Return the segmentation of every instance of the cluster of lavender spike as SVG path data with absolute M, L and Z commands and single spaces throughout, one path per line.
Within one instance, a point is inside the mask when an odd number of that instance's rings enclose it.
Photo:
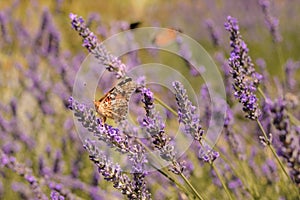
M 25 10 L 21 1 L 16 0 L 5 9 L 1 6 L 0 15 L 1 79 L 0 83 L 2 95 L 0 105 L 0 136 L 1 140 L 0 163 L 0 199 L 12 198 L 35 199 L 92 199 L 97 200 L 111 198 L 122 198 L 121 194 L 109 191 L 109 186 L 104 191 L 102 186 L 106 184 L 103 178 L 111 183 L 128 198 L 147 199 L 150 190 L 154 199 L 171 198 L 185 198 L 179 190 L 171 191 L 175 183 L 169 183 L 163 177 L 148 175 L 144 172 L 145 158 L 145 150 L 142 146 L 131 143 L 127 145 L 127 134 L 123 134 L 123 130 L 104 124 L 96 119 L 94 124 L 92 114 L 82 107 L 76 111 L 81 119 L 90 122 L 84 124 L 88 130 L 93 130 L 98 137 L 106 141 L 113 141 L 110 146 L 116 149 L 123 147 L 130 148 L 128 161 L 132 163 L 132 176 L 122 173 L 118 165 L 114 164 L 104 157 L 94 144 L 89 141 L 85 143 L 86 152 L 77 136 L 70 114 L 63 105 L 69 105 L 68 99 L 72 92 L 74 78 L 78 68 L 85 57 L 85 53 L 71 53 L 65 47 L 74 41 L 72 37 L 68 37 L 57 28 L 57 21 L 65 11 L 64 1 L 60 0 L 55 1 L 55 9 L 44 9 L 41 15 L 30 8 L 25 12 L 33 18 L 19 17 L 20 9 Z M 229 147 L 220 146 L 220 153 L 229 157 L 231 163 L 224 163 L 222 159 L 217 160 L 230 191 L 238 200 L 251 197 L 258 198 L 264 194 L 266 199 L 271 196 L 260 191 L 273 191 L 272 197 L 298 199 L 289 195 L 293 193 L 289 184 L 280 177 L 278 167 L 271 158 L 265 160 L 265 152 L 254 145 L 248 143 L 243 143 L 243 136 L 248 139 L 253 136 L 247 132 L 242 133 L 237 130 L 245 129 L 240 120 L 236 119 L 234 123 L 226 127 L 226 131 Z M 276 100 L 267 106 L 271 113 L 265 120 L 273 120 L 271 125 L 277 129 L 268 131 L 273 134 L 273 141 L 278 153 L 284 160 L 295 183 L 299 186 L 299 125 L 293 121 L 288 112 L 293 112 L 298 119 L 297 89 L 299 85 L 295 77 L 300 62 L 289 60 L 286 64 L 286 86 L 288 91 L 283 99 Z M 84 46 L 93 54 L 105 59 L 107 69 L 117 73 L 123 68 L 113 55 L 108 56 L 109 52 L 100 48 L 96 51 L 95 35 L 79 27 L 97 26 L 97 30 L 105 37 L 112 33 L 127 29 L 126 22 L 112 22 L 112 31 L 99 23 L 99 15 L 94 13 L 88 16 L 87 24 L 73 15 L 74 21 L 79 20 L 77 24 L 78 32 L 82 32 L 84 39 Z M 194 167 L 186 166 L 185 173 L 189 169 L 190 181 L 199 183 L 198 189 L 206 188 L 214 194 L 204 193 L 216 199 L 223 198 L 217 195 L 223 195 L 221 183 L 215 174 L 212 174 L 212 184 L 205 175 L 207 168 L 190 159 Z M 271 33 L 274 43 L 282 40 L 278 30 L 278 20 L 271 15 L 269 0 L 260 1 L 268 28 Z M 150 128 L 156 128 L 162 132 L 149 140 L 154 140 L 153 147 L 161 147 L 165 144 L 170 146 L 168 134 L 158 116 L 157 121 L 147 119 L 147 111 L 144 117 L 150 123 L 155 124 Z M 246 184 L 240 175 L 236 174 L 229 164 L 235 165 L 240 160 L 244 160 L 245 168 L 239 172 L 247 172 L 247 167 L 251 168 Z M 220 41 L 225 38 L 212 32 L 219 30 L 214 26 L 219 23 L 211 23 L 208 27 L 217 50 L 221 49 Z M 270 83 L 272 78 L 265 68 L 264 79 L 266 96 L 273 92 L 274 86 Z M 150 109 L 154 110 L 153 94 L 145 90 L 145 110 Z M 256 194 L 251 193 L 251 180 L 254 176 L 257 184 L 262 189 Z M 245 19 L 251 34 L 251 28 L 256 22 L 258 15 Z M 198 156 L 205 161 L 213 160 L 215 156 L 210 157 L 205 155 L 206 151 Z M 181 49 L 189 59 L 191 53 L 189 46 Z M 238 156 L 248 159 L 233 159 L 229 156 L 232 152 Z M 87 154 L 96 165 L 95 169 L 88 163 Z M 34 9 L 39 9 L 41 2 L 34 2 Z M 241 110 L 231 107 L 234 114 Z M 128 127 L 127 133 L 133 132 L 133 127 Z M 176 102 L 184 107 L 189 103 Z M 250 2 L 246 4 L 249 9 L 254 3 Z M 7 88 L 6 82 L 8 77 L 10 80 Z M 284 6 L 289 6 L 291 2 L 287 2 Z M 167 152 L 176 152 L 170 148 Z M 233 6 L 229 1 L 226 5 Z M 80 111 L 87 112 L 84 116 Z M 211 9 L 216 9 L 210 3 Z M 261 162 L 256 162 L 259 156 Z M 283 38 L 288 42 L 290 38 Z M 61 40 L 65 44 L 61 47 Z M 182 110 L 191 108 L 178 108 Z M 38 21 L 40 25 L 35 27 Z M 289 30 L 294 29 L 290 25 Z M 226 94 L 232 94 L 231 90 Z
M 71 13 L 70 16 L 72 26 L 74 30 L 76 30 L 83 39 L 83 46 L 87 48 L 89 52 L 93 54 L 104 66 L 106 66 L 107 70 L 111 72 L 115 72 L 118 78 L 124 77 L 125 73 L 125 65 L 116 57 L 109 52 L 103 44 L 99 43 L 97 37 L 89 29 L 86 25 L 82 17 L 78 17 L 77 15 Z
M 254 65 L 249 55 L 248 56 L 249 50 L 245 42 L 244 42 L 240 33 L 238 23 L 236 19 L 228 15 L 225 25 L 226 30 L 230 32 L 230 45 L 232 49 L 229 60 L 229 65 L 231 68 L 230 72 L 232 75 L 234 83 L 233 82 L 233 87 L 235 91 L 234 95 L 239 101 L 243 106 L 243 111 L 247 113 L 246 117 L 250 119 L 255 120 L 261 115 L 261 110 L 259 109 L 258 100 L 255 93 L 257 89 L 259 83 L 261 79 L 261 75 L 256 72 L 255 71 Z
M 94 142 L 89 140 L 85 141 L 84 147 L 89 153 L 90 160 L 92 160 L 98 167 L 98 171 L 103 175 L 105 180 L 112 182 L 115 188 L 119 190 L 130 199 L 151 199 L 151 196 L 147 189 L 146 189 L 144 180 L 145 176 L 144 166 L 147 162 L 144 152 L 143 148 L 139 144 L 135 145 L 131 143 L 127 135 L 121 133 L 119 129 L 106 124 L 102 123 L 100 119 L 96 117 L 94 110 L 84 105 L 79 103 L 71 97 L 69 100 L 69 108 L 74 111 L 74 115 L 83 126 L 99 140 L 103 141 L 109 146 L 115 149 L 120 152 L 129 154 L 129 159 L 133 164 L 133 175 L 134 177 L 132 181 L 128 176 L 124 174 L 119 166 L 112 163 L 100 152 Z
M 71 95 L 74 78 L 77 69 L 84 58 L 82 53 L 71 55 L 66 51 L 62 53 L 60 43 L 60 33 L 55 24 L 51 12 L 45 8 L 39 18 L 40 24 L 36 34 L 30 34 L 31 30 L 18 19 L 14 19 L 14 8 L 18 6 L 17 0 L 12 8 L 0 11 L 0 27 L 4 40 L 0 40 L 1 54 L 7 54 L 5 47 L 13 43 L 16 49 L 21 49 L 13 53 L 18 56 L 22 55 L 22 59 L 11 59 L 10 68 L 16 76 L 8 77 L 13 80 L 12 90 L 17 92 L 11 92 L 12 96 L 9 103 L 5 105 L 1 98 L 0 109 L 1 165 L 1 174 L 14 174 L 20 178 L 7 181 L 7 187 L 2 185 L 3 178 L 0 182 L 1 187 L 0 198 L 7 198 L 7 194 L 13 191 L 14 196 L 26 199 L 78 199 L 79 197 L 74 191 L 79 190 L 94 198 L 98 199 L 103 196 L 97 185 L 89 184 L 85 181 L 80 180 L 80 172 L 83 167 L 82 153 L 84 152 L 81 144 L 76 136 L 72 118 L 64 116 L 62 112 L 67 104 L 67 99 Z M 72 150 L 76 156 L 70 156 L 68 148 L 71 142 Z M 55 136 L 55 140 L 46 139 L 48 134 Z M 65 133 L 57 131 L 58 125 Z M 56 128 L 52 132 L 47 127 Z M 67 154 L 70 160 L 64 160 Z M 3 83 L 1 74 L 1 87 Z M 61 116 L 57 122 L 57 116 Z
M 176 152 L 173 145 L 170 144 L 170 139 L 164 130 L 165 126 L 160 117 L 158 112 L 155 111 L 154 104 L 154 97 L 152 92 L 148 88 L 144 87 L 139 89 L 142 95 L 141 101 L 144 103 L 146 114 L 140 124 L 142 128 L 151 138 L 153 147 L 158 150 L 161 158 L 169 162 L 171 171 L 176 174 L 181 174 L 186 167 L 182 164 L 185 162 L 178 162 L 176 158 Z M 70 98 L 70 107 L 74 112 L 75 115 L 85 128 L 95 136 L 123 152 L 131 152 L 131 143 L 126 136 L 124 140 L 122 139 L 118 129 L 102 123 L 94 114 L 94 111 L 77 102 L 72 98 Z M 180 82 L 176 81 L 173 84 L 176 100 L 179 108 L 178 112 L 179 118 L 179 122 L 182 122 L 185 126 L 184 132 L 190 135 L 201 144 L 201 140 L 203 133 L 199 119 L 195 113 L 195 108 L 189 100 L 186 91 Z M 93 33 L 89 31 L 89 29 L 85 27 L 83 19 L 73 14 L 70 15 L 73 28 L 80 33 L 80 34 L 84 39 L 84 45 L 91 53 L 98 46 L 104 49 L 104 45 L 98 45 L 97 39 L 95 38 Z M 200 158 L 207 162 L 212 162 L 219 156 L 218 152 L 213 151 L 212 149 L 206 150 L 203 148 L 200 152 Z M 100 61 L 109 60 L 109 55 L 101 55 Z M 95 155 L 91 159 L 96 163 L 94 159 Z M 135 158 L 131 160 L 135 162 Z M 144 172 L 140 172 L 142 175 Z
M 278 154 L 283 157 L 288 164 L 290 175 L 293 181 L 300 187 L 300 142 L 299 138 L 300 134 L 300 126 L 295 126 L 290 123 L 290 120 L 287 114 L 287 101 L 280 98 L 273 102 L 269 101 L 268 104 L 269 110 L 271 114 L 272 118 L 272 123 L 277 130 L 279 143 L 277 148 L 278 150 Z

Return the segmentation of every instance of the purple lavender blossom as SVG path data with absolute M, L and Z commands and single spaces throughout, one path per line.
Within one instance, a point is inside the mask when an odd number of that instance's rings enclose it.
M 202 137 L 204 132 L 201 125 L 200 124 L 200 120 L 196 113 L 196 107 L 192 105 L 192 103 L 188 98 L 186 90 L 183 85 L 178 81 L 176 81 L 172 83 L 172 84 L 175 91 L 176 103 L 177 101 L 178 109 L 178 114 L 179 122 L 184 124 L 185 129 L 185 133 L 192 136 L 196 141 L 198 141 L 201 146 L 200 150 L 199 151 L 199 158 L 205 162 L 212 163 L 219 157 L 219 152 L 213 150 L 210 146 L 205 143 L 202 142 Z
M 111 126 L 103 123 L 100 119 L 96 117 L 95 112 L 95 110 L 87 107 L 83 104 L 81 104 L 75 100 L 71 97 L 70 96 L 69 103 L 69 107 L 74 113 L 75 117 L 77 117 L 79 122 L 81 122 L 83 126 L 84 127 L 90 132 L 94 134 L 98 139 L 103 141 L 112 146 L 112 147 L 116 147 L 118 151 L 125 153 L 125 152 L 129 152 L 131 148 L 129 145 L 128 137 L 126 136 L 122 136 L 122 135 L 118 129 Z
M 65 198 L 65 197 L 61 195 L 57 192 L 55 191 L 51 191 L 51 192 L 50 196 L 51 200 L 64 200 Z
M 145 153 L 145 149 L 139 144 L 133 146 L 132 150 L 134 153 L 129 158 L 130 160 L 133 164 L 133 168 L 132 172 L 133 174 L 133 178 L 134 190 L 137 195 L 137 199 L 151 199 L 151 195 L 147 189 L 146 186 L 145 177 L 147 174 L 144 169 L 145 165 L 148 161 L 146 158 Z
M 220 63 L 222 71 L 223 71 L 224 77 L 224 81 L 226 94 L 227 100 L 231 106 L 233 99 L 232 94 L 234 93 L 233 90 L 232 83 L 232 79 L 230 71 L 230 67 L 228 63 L 228 61 L 225 57 L 223 53 L 217 53 L 215 57 L 216 57 L 217 61 Z
M 294 76 L 297 69 L 298 70 L 300 68 L 300 64 L 299 60 L 298 62 L 296 62 L 290 59 L 286 62 L 285 66 L 286 80 L 286 82 L 288 89 L 293 90 L 295 87 L 297 82 L 296 81 Z
M 242 40 L 242 36 L 240 35 L 238 23 L 236 19 L 228 15 L 225 25 L 225 29 L 231 33 L 230 40 L 230 45 L 232 49 L 229 60 L 228 59 L 231 69 L 230 74 L 231 73 L 234 81 L 233 86 L 235 91 L 234 95 L 239 101 L 239 102 L 243 104 L 243 111 L 247 113 L 246 117 L 250 119 L 255 120 L 262 114 L 258 106 L 258 99 L 255 94 L 259 83 L 261 79 L 261 75 L 255 72 L 254 64 L 253 64 L 251 59 L 248 54 L 249 50 L 247 47 L 246 43 Z
M 1 11 L 0 14 L 0 26 L 1 36 L 5 42 L 6 42 L 10 43 L 11 41 L 11 39 L 8 32 L 7 27 L 7 18 L 5 16 L 6 14 L 5 13 Z
M 220 45 L 220 34 L 216 29 L 214 22 L 210 19 L 209 19 L 205 21 L 205 24 L 210 34 L 211 38 L 212 41 L 214 46 L 216 47 Z
M 141 123 L 141 126 L 145 128 L 147 133 L 151 136 L 152 142 L 155 148 L 159 150 L 160 156 L 163 159 L 169 162 L 171 162 L 170 169 L 173 173 L 178 174 L 182 173 L 185 167 L 180 163 L 176 160 L 176 153 L 173 146 L 170 143 L 170 137 L 164 132 L 165 125 L 162 121 L 161 117 L 159 115 L 155 110 L 153 102 L 154 102 L 154 100 L 153 93 L 147 88 L 142 88 L 141 91 L 143 95 L 142 102 L 143 102 L 145 106 L 144 107 L 146 111 L 146 115 L 143 119 Z
M 211 101 L 207 85 L 204 84 L 201 88 L 200 94 L 201 92 L 201 98 L 202 100 L 204 105 L 202 109 L 204 109 L 204 114 L 200 121 L 202 121 L 205 126 L 208 127 L 209 127 L 209 125 L 211 118 L 212 114 L 211 109 Z
M 201 142 L 202 137 L 204 132 L 202 129 L 199 118 L 196 113 L 196 107 L 192 105 L 192 103 L 188 98 L 186 91 L 183 86 L 179 81 L 175 81 L 174 83 L 173 81 L 173 87 L 175 90 L 175 94 L 176 100 L 178 107 L 178 114 L 179 122 L 184 124 L 185 128 L 185 132 L 187 135 L 191 135 L 195 140 Z
M 292 179 L 296 184 L 296 185 L 300 186 L 300 142 L 299 138 L 300 132 L 300 126 L 292 126 L 289 121 L 289 118 L 286 112 L 287 104 L 285 100 L 281 98 L 273 102 L 269 101 L 270 110 L 272 115 L 272 121 L 274 126 L 278 131 L 278 135 L 280 144 L 277 147 L 278 155 L 284 158 L 288 166 L 290 171 L 290 175 Z
M 56 56 L 54 57 L 58 57 L 60 53 L 60 36 L 59 31 L 53 26 L 55 25 L 51 25 L 50 27 L 49 25 L 49 34 L 48 41 L 47 54 L 50 55 L 50 54 Z
M 82 17 L 78 17 L 77 15 L 71 13 L 70 16 L 72 26 L 74 30 L 76 30 L 83 39 L 83 46 L 87 48 L 89 52 L 93 54 L 99 61 L 105 65 L 108 71 L 117 73 L 116 74 L 117 78 L 122 78 L 125 74 L 125 68 L 126 66 L 116 57 L 109 52 L 107 50 L 103 44 L 99 44 L 98 41 L 97 37 L 88 29 Z
M 271 2 L 268 0 L 259 0 L 259 3 L 261 7 L 265 18 L 265 22 L 272 36 L 273 41 L 276 43 L 280 42 L 282 39 L 282 38 L 278 29 L 279 24 L 279 20 L 271 15 L 270 6 Z
M 20 176 L 25 178 L 24 179 L 30 184 L 30 187 L 34 195 L 37 199 L 42 199 L 46 200 L 47 199 L 46 195 L 42 192 L 40 185 L 36 177 L 32 174 L 32 170 L 21 164 L 17 161 L 15 157 L 9 156 L 4 153 L 5 152 L 0 151 L 0 167 L 2 167 L 4 166 L 10 169 Z
M 207 146 L 201 149 L 200 149 L 198 157 L 205 162 L 209 163 L 213 163 L 220 155 L 219 156 L 219 152 L 215 151 L 212 149 L 207 145 Z
M 137 190 L 136 189 L 138 183 L 131 180 L 126 174 L 122 173 L 121 169 L 119 165 L 115 165 L 107 159 L 105 155 L 96 148 L 94 144 L 90 141 L 87 140 L 84 146 L 87 151 L 89 152 L 89 156 L 92 161 L 97 165 L 99 173 L 101 173 L 103 176 L 105 180 L 112 182 L 114 187 L 119 190 L 130 199 L 151 199 L 150 193 L 146 190 L 144 186 L 145 185 L 138 186 L 139 189 L 140 189 L 144 188 L 144 190 Z
M 37 47 L 41 47 L 43 42 L 43 38 L 44 38 L 46 34 L 45 34 L 49 25 L 50 23 L 51 25 L 51 17 L 50 13 L 48 9 L 45 9 L 43 12 L 41 20 L 41 23 L 39 31 L 37 34 L 36 38 L 35 39 L 35 44 Z
M 62 157 L 61 159 L 62 155 L 61 153 L 59 150 L 56 152 L 53 168 L 53 173 L 60 173 L 61 171 L 61 161 Z
M 123 137 L 118 129 L 103 123 L 95 117 L 93 110 L 86 107 L 82 104 L 80 104 L 72 98 L 70 98 L 70 108 L 73 110 L 75 115 L 78 119 L 89 132 L 93 133 L 99 139 L 104 141 L 108 144 L 114 147 L 115 146 L 120 152 L 125 153 L 129 153 L 129 159 L 133 164 L 133 170 L 132 172 L 134 177 L 133 182 L 130 186 L 133 187 L 133 194 L 127 195 L 134 199 L 149 199 L 151 194 L 147 191 L 146 186 L 144 179 L 145 175 L 144 170 L 144 164 L 148 162 L 145 156 L 145 151 L 142 146 L 138 145 L 129 146 L 130 144 L 126 135 Z M 90 150 L 93 146 L 91 142 L 87 142 L 86 148 L 90 154 L 90 159 L 96 163 L 99 166 L 95 160 L 96 155 L 91 153 L 95 152 Z M 104 171 L 102 174 L 105 180 L 114 182 L 107 177 L 107 172 Z M 118 189 L 122 189 L 117 186 L 115 181 L 115 187 Z M 100 154 L 96 156 L 102 157 Z M 100 167 L 99 172 L 101 173 Z
M 263 88 L 264 93 L 265 95 L 269 93 L 269 92 L 266 87 L 267 83 L 270 81 L 269 74 L 267 70 L 267 68 L 265 60 L 261 58 L 260 58 L 256 60 L 256 63 L 262 74 L 261 85 Z
M 241 148 L 242 145 L 240 143 L 237 136 L 234 132 L 232 128 L 232 126 L 234 122 L 233 114 L 232 110 L 228 107 L 226 113 L 226 117 L 224 123 L 224 129 L 225 137 L 235 156 L 241 160 L 244 160 L 245 158 L 245 154 L 243 150 Z

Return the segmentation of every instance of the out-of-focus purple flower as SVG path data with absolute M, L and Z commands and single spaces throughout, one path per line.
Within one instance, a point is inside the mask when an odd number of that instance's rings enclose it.
M 194 66 L 196 66 L 194 62 L 192 56 L 193 58 L 192 52 L 189 45 L 183 41 L 183 38 L 179 35 L 178 37 L 177 35 L 176 41 L 179 47 L 179 54 L 183 57 L 185 62 L 186 62 L 186 65 L 189 69 L 192 76 L 198 76 L 205 71 L 205 68 L 203 67 L 199 68 L 202 70 L 200 70 Z
M 268 0 L 259 0 L 259 3 L 261 7 L 264 14 L 265 20 L 265 22 L 272 36 L 273 41 L 276 43 L 281 41 L 282 39 L 281 35 L 278 29 L 279 24 L 279 20 L 271 15 L 270 6 L 271 2 Z
M 53 168 L 53 173 L 60 173 L 61 171 L 61 158 L 62 156 L 60 151 L 59 150 L 56 152 Z
M 7 30 L 7 20 L 6 15 L 2 10 L 0 13 L 0 26 L 1 36 L 4 41 L 9 43 L 11 42 L 11 38 Z
M 51 25 L 51 15 L 48 9 L 44 9 L 41 19 L 41 23 L 39 31 L 37 34 L 36 38 L 35 39 L 35 44 L 37 47 L 41 47 L 43 42 L 43 38 L 44 38 L 46 34 L 45 34 L 49 25 L 50 23 Z
M 204 132 L 201 125 L 200 126 L 200 121 L 198 116 L 196 112 L 196 107 L 192 105 L 192 103 L 188 98 L 186 91 L 183 86 L 179 81 L 175 81 L 174 83 L 173 81 L 173 87 L 175 91 L 176 103 L 177 101 L 178 109 L 178 114 L 179 122 L 184 124 L 185 129 L 185 133 L 192 136 L 195 140 L 200 142 L 202 138 Z
M 27 48 L 30 43 L 32 39 L 28 31 L 24 26 L 21 21 L 17 20 L 15 21 L 14 22 L 14 31 L 17 35 L 18 40 L 20 44 L 21 49 Z
M 83 46 L 87 48 L 89 51 L 91 53 L 101 62 L 105 65 L 108 71 L 117 73 L 116 74 L 117 78 L 122 78 L 125 74 L 125 70 L 126 66 L 116 57 L 109 52 L 107 50 L 103 44 L 98 43 L 98 40 L 94 33 L 89 30 L 86 25 L 82 17 L 78 17 L 77 15 L 71 13 L 70 16 L 72 26 L 74 30 L 76 30 L 83 39 Z
M 242 186 L 242 183 L 240 179 L 235 179 L 230 181 L 229 180 L 228 186 L 230 189 L 234 189 L 238 188 Z
M 262 114 L 258 106 L 258 99 L 255 94 L 258 86 L 261 79 L 261 75 L 255 72 L 254 64 L 253 64 L 251 59 L 248 54 L 249 50 L 247 47 L 246 43 L 242 40 L 242 36 L 240 35 L 238 23 L 236 19 L 228 15 L 225 25 L 226 30 L 227 30 L 231 33 L 230 40 L 230 45 L 232 49 L 229 60 L 228 59 L 231 70 L 230 72 L 232 75 L 234 83 L 233 82 L 233 87 L 235 91 L 234 95 L 239 101 L 243 106 L 243 111 L 247 113 L 246 117 L 250 119 L 255 120 Z
M 61 195 L 56 191 L 53 191 L 52 189 L 50 196 L 51 200 L 64 200 L 65 198 L 65 197 Z
M 287 87 L 291 90 L 293 90 L 295 88 L 297 81 L 296 81 L 294 76 L 297 69 L 298 70 L 300 68 L 300 64 L 299 60 L 298 62 L 296 62 L 290 59 L 286 62 L 285 66 L 286 80 Z
M 50 55 L 50 54 L 56 56 L 54 57 L 58 57 L 60 52 L 60 34 L 59 32 L 54 25 L 50 25 L 49 28 L 49 34 L 48 41 L 47 54 Z
M 71 190 L 66 189 L 62 184 L 51 181 L 47 179 L 47 181 L 46 181 L 48 185 L 48 187 L 52 190 L 50 191 L 54 191 L 58 193 L 60 198 L 65 197 L 63 198 L 68 199 L 73 200 L 77 198 L 69 191 Z
M 234 124 L 233 111 L 228 107 L 226 111 L 226 116 L 224 122 L 224 129 L 225 137 L 228 143 L 231 148 L 230 148 L 233 152 L 235 156 L 241 160 L 244 160 L 245 158 L 245 154 L 241 146 L 243 146 L 239 140 L 238 136 L 234 132 L 232 128 L 232 124 Z
M 0 151 L 0 162 L 1 160 L 0 166 L 4 166 L 10 169 L 20 176 L 25 178 L 24 179 L 30 184 L 30 187 L 34 195 L 37 199 L 47 199 L 46 195 L 42 192 L 40 185 L 40 184 L 37 179 L 33 174 L 31 169 L 22 164 L 21 164 L 17 161 L 15 157 L 10 156 L 6 155 L 3 151 Z
M 233 90 L 232 83 L 232 79 L 230 71 L 230 67 L 228 63 L 228 61 L 225 57 L 223 53 L 217 53 L 215 57 L 218 62 L 220 63 L 222 71 L 223 71 L 224 75 L 224 80 L 226 95 L 228 103 L 229 101 L 230 106 L 233 101 L 233 99 L 232 94 L 234 93 Z
M 82 156 L 84 152 L 82 151 L 85 149 L 79 148 L 75 151 L 77 151 L 75 159 L 73 160 L 71 166 L 72 164 L 71 171 L 71 176 L 74 178 L 78 178 L 79 176 L 80 170 L 82 167 Z
M 213 21 L 210 19 L 209 19 L 205 21 L 205 24 L 210 34 L 211 38 L 212 41 L 214 46 L 216 47 L 220 45 L 220 34 L 217 30 L 215 26 Z
M 207 85 L 203 84 L 202 88 L 201 86 L 201 92 L 200 90 L 201 96 L 201 103 L 202 101 L 204 105 L 203 110 L 204 108 L 204 114 L 200 121 L 202 121 L 206 127 L 209 127 L 209 125 L 211 118 L 212 114 L 211 109 L 211 101 Z
M 267 178 L 270 183 L 271 183 L 275 180 L 276 182 L 277 180 L 275 179 L 279 177 L 276 177 L 277 169 L 276 163 L 272 160 L 271 159 L 267 159 L 265 163 L 262 165 L 262 169 L 263 173 Z
M 278 155 L 283 157 L 286 161 L 289 168 L 291 179 L 300 187 L 300 139 L 299 141 L 300 135 L 300 127 L 292 126 L 289 121 L 289 118 L 286 112 L 286 101 L 281 98 L 273 102 L 269 101 L 270 110 L 272 115 L 272 120 L 273 124 L 278 131 L 279 141 L 280 143 L 277 148 Z
M 262 73 L 262 78 L 261 83 L 266 83 L 261 85 L 265 88 L 264 93 L 266 94 L 268 93 L 268 89 L 267 91 L 266 87 L 264 87 L 267 82 L 268 84 L 269 79 L 270 81 L 269 77 L 269 73 L 268 73 L 265 60 L 261 58 L 260 58 L 256 60 L 256 63 L 259 68 L 261 73 Z
M 100 20 L 101 19 L 99 14 L 97 13 L 90 13 L 88 16 L 86 24 L 87 27 L 90 27 L 93 21 L 94 22 L 95 20 L 95 22 L 99 22 Z

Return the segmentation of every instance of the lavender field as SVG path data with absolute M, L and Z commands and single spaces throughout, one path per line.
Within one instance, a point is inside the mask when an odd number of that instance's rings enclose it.
M 27 0 L 0 1 L 0 199 L 90 199 L 94 200 L 111 199 L 216 199 L 264 199 L 293 200 L 300 199 L 300 111 L 299 107 L 300 83 L 300 36 L 300 1 L 264 0 L 242 1 L 236 0 L 144 1 L 111 1 Z

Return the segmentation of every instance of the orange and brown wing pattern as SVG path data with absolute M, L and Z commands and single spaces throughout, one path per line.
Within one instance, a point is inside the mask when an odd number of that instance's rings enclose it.
M 100 116 L 103 120 L 105 123 L 106 118 L 110 118 L 118 122 L 123 120 L 126 118 L 128 111 L 128 105 L 130 98 L 130 97 L 137 87 L 137 84 L 129 77 L 125 77 L 113 88 L 108 92 L 99 100 L 94 102 L 96 110 Z

